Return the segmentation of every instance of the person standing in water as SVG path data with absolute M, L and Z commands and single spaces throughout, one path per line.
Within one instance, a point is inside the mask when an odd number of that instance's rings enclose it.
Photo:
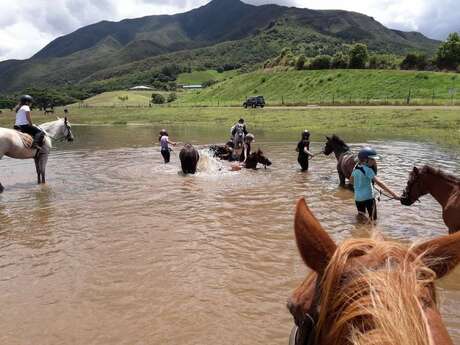
M 372 147 L 364 147 L 359 151 L 358 158 L 359 162 L 355 167 L 350 178 L 350 182 L 353 184 L 354 188 L 355 203 L 358 211 L 359 216 L 365 216 L 367 210 L 370 220 L 377 220 L 377 211 L 373 184 L 375 183 L 391 195 L 396 200 L 400 200 L 400 197 L 394 192 L 381 180 L 376 175 L 377 165 L 376 161 L 380 158 Z
M 310 147 L 310 134 L 308 130 L 304 130 L 301 135 L 301 139 L 297 145 L 296 151 L 298 152 L 298 162 L 301 167 L 302 172 L 303 171 L 307 171 L 309 167 L 309 158 L 315 156 L 309 151 Z
M 170 161 L 170 153 L 171 149 L 170 149 L 169 145 L 171 145 L 175 146 L 177 144 L 174 142 L 169 141 L 168 133 L 167 133 L 166 129 L 162 129 L 160 132 L 159 139 L 161 151 L 161 154 L 164 160 L 165 164 L 169 163 Z

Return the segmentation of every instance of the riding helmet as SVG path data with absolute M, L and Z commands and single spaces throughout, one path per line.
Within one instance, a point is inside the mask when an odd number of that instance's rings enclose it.
M 28 102 L 33 102 L 33 98 L 29 95 L 24 95 L 20 97 L 20 102 L 24 104 Z
M 251 133 L 248 133 L 245 137 L 245 139 L 253 141 L 255 140 L 255 136 Z
M 368 147 L 364 147 L 359 151 L 358 156 L 358 158 L 361 160 L 372 159 L 377 160 L 381 158 L 379 157 L 376 151 L 376 150 L 371 147 L 367 146 Z
M 304 138 L 308 138 L 310 137 L 310 133 L 306 128 L 302 133 L 302 137 Z
M 246 121 L 242 118 L 240 118 L 238 122 L 240 123 L 244 123 Z

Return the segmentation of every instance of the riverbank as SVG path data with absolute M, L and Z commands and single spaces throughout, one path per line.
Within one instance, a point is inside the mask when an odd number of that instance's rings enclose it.
M 141 108 L 99 107 L 87 108 L 69 107 L 70 121 L 76 124 L 105 125 L 143 125 L 161 127 L 192 127 L 209 128 L 209 130 L 221 130 L 229 127 L 241 117 L 245 118 L 251 131 L 269 133 L 278 138 L 283 137 L 290 140 L 296 139 L 300 131 L 307 128 L 316 136 L 333 133 L 345 136 L 352 134 L 355 138 L 357 133 L 365 140 L 374 139 L 391 139 L 429 142 L 449 146 L 460 147 L 460 110 L 456 107 L 406 107 L 365 107 L 361 108 L 349 107 L 345 108 L 337 107 L 282 107 L 246 110 L 241 108 L 193 107 L 178 107 L 157 106 L 150 108 Z M 0 126 L 10 127 L 14 121 L 14 113 L 3 111 L 0 117 Z M 45 116 L 35 111 L 33 115 L 35 123 L 40 123 L 53 120 L 55 116 Z M 63 116 L 62 109 L 57 108 L 55 115 Z

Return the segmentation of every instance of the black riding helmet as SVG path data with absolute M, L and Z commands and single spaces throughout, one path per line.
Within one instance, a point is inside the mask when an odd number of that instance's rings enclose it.
M 20 97 L 20 100 L 21 104 L 30 103 L 28 102 L 32 103 L 33 101 L 33 100 L 32 96 L 28 95 L 24 95 Z
M 307 129 L 303 131 L 302 134 L 302 138 L 307 139 L 310 137 L 310 133 Z

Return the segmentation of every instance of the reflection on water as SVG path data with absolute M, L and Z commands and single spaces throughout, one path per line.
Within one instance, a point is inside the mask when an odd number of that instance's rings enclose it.
M 201 158 L 196 176 L 184 176 L 179 173 L 178 148 L 173 152 L 171 165 L 163 164 L 158 148 L 147 147 L 156 137 L 157 129 L 116 127 L 76 127 L 75 131 L 79 141 L 74 146 L 62 145 L 50 156 L 47 186 L 36 186 L 33 162 L 7 159 L 2 161 L 2 182 L 7 189 L 0 197 L 0 264 L 1 344 L 281 344 L 286 342 L 292 322 L 284 304 L 291 291 L 306 274 L 293 238 L 293 208 L 297 199 L 304 195 L 326 229 L 338 240 L 352 236 L 366 236 L 369 228 L 356 222 L 352 192 L 337 188 L 338 183 L 334 158 L 318 156 L 311 161 L 311 172 L 302 173 L 298 170 L 294 142 L 275 142 L 262 135 L 257 135 L 257 143 L 274 163 L 270 168 L 253 171 L 229 172 L 228 164 L 213 160 L 200 145 L 220 141 L 227 131 L 213 133 L 187 129 L 174 131 L 174 140 L 192 142 L 199 147 Z M 429 163 L 460 175 L 457 155 L 432 146 L 401 142 L 372 142 L 384 159 L 379 166 L 379 175 L 396 190 L 403 190 L 412 165 Z M 423 197 L 421 203 L 407 209 L 392 200 L 379 203 L 379 227 L 386 237 L 406 241 L 432 237 L 448 233 L 441 219 L 440 208 L 430 197 Z M 460 273 L 455 272 L 440 284 L 441 308 L 454 340 L 460 345 Z M 323 145 L 314 142 L 311 149 L 316 153 Z M 360 143 L 350 145 L 356 150 Z

